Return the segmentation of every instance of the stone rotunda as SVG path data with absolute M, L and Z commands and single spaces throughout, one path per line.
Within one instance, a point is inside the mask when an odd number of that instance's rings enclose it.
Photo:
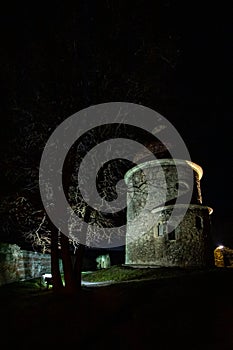
M 125 176 L 125 181 L 127 185 L 127 215 L 126 248 L 125 264 L 136 266 L 189 267 L 205 267 L 213 264 L 211 245 L 210 226 L 210 215 L 213 210 L 209 207 L 202 204 L 202 199 L 200 181 L 203 175 L 203 171 L 200 166 L 190 161 L 169 158 L 144 162 L 136 166 L 128 171 Z

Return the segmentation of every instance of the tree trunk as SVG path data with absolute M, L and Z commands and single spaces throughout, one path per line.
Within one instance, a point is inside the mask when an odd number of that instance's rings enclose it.
M 65 284 L 65 289 L 67 293 L 76 294 L 81 288 L 81 276 L 82 264 L 85 247 L 86 246 L 80 245 L 78 248 L 74 256 L 74 260 L 72 260 L 70 248 L 69 238 L 61 233 L 61 238 L 60 236 L 62 258 L 64 274 Z M 69 190 L 69 186 L 71 182 L 71 175 L 73 171 L 73 159 L 75 159 L 75 154 L 71 155 L 71 159 L 67 159 L 63 168 L 63 187 L 64 191 L 68 196 Z M 88 210 L 85 216 L 90 215 Z
M 49 221 L 50 222 L 51 234 L 51 269 L 53 285 L 53 291 L 55 292 L 59 292 L 63 289 L 63 285 L 60 271 L 59 260 L 58 239 L 58 232 L 57 228 Z
M 61 252 L 63 267 L 65 284 L 65 288 L 66 292 L 71 293 L 73 294 L 77 292 L 78 288 L 77 284 L 74 277 L 73 266 L 70 249 L 69 238 L 65 235 L 62 232 L 60 237 L 61 247 Z
M 75 259 L 74 264 L 73 271 L 75 282 L 76 285 L 79 290 L 81 289 L 82 277 L 82 267 L 84 254 L 85 250 L 85 246 L 80 244 L 77 249 L 75 255 Z

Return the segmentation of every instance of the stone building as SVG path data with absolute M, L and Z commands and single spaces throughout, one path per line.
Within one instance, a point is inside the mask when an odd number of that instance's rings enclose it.
M 41 277 L 45 273 L 51 273 L 51 258 L 50 254 L 44 254 L 32 251 L 22 250 L 18 245 L 5 243 L 0 242 L 0 286 L 4 284 L 25 280 L 33 278 Z M 60 260 L 60 267 L 62 272 L 62 265 Z
M 125 181 L 127 185 L 127 216 L 126 249 L 125 263 L 129 265 L 141 266 L 160 266 L 201 267 L 212 265 L 213 261 L 211 245 L 210 228 L 210 216 L 212 209 L 202 204 L 202 199 L 200 181 L 203 174 L 202 168 L 198 165 L 190 161 L 169 158 L 144 162 L 136 166 L 128 171 L 125 176 Z
M 227 247 L 223 246 L 219 246 L 214 250 L 214 254 L 215 266 L 218 267 L 233 267 L 233 250 Z

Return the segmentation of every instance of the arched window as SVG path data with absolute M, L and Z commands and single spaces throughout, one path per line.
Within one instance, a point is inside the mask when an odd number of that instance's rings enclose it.
M 203 228 L 203 221 L 202 217 L 198 216 L 196 216 L 195 220 L 195 224 L 197 229 L 200 230 Z
M 159 237 L 164 235 L 164 227 L 163 223 L 159 222 L 157 226 L 157 236 Z
M 157 226 L 157 230 L 155 232 L 155 236 L 159 237 L 163 237 L 164 235 L 165 234 L 168 240 L 176 240 L 176 235 L 175 228 L 173 226 L 169 225 L 165 222 L 159 222 Z
M 167 236 L 169 240 L 174 240 L 176 239 L 175 228 L 173 226 L 169 225 L 167 227 Z

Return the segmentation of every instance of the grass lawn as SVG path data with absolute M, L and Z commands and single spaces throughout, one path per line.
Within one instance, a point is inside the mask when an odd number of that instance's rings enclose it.
M 174 275 L 169 275 L 167 269 L 134 270 L 113 265 L 109 270 L 93 272 L 92 278 L 102 273 L 102 278 L 118 279 L 118 283 L 102 287 L 83 287 L 78 296 L 54 295 L 52 291 L 40 287 L 39 279 L 6 285 L 0 287 L 1 345 L 10 348 L 14 346 L 20 349 L 41 349 L 66 347 L 70 346 L 82 349 L 100 349 L 145 350 L 154 348 L 160 350 L 175 348 L 188 350 L 212 349 L 233 349 L 233 269 L 214 269 L 210 271 L 169 271 Z M 87 276 L 91 279 L 91 274 L 83 274 Z M 123 283 L 127 279 L 131 279 L 128 283 Z M 138 281 L 140 273 L 142 280 Z
M 171 268 L 136 268 L 128 266 L 114 265 L 112 267 L 95 271 L 91 271 L 87 273 L 85 272 L 82 273 L 82 277 L 83 281 L 91 282 L 95 282 L 112 281 L 119 282 L 135 280 L 150 279 L 156 279 L 169 278 L 188 275 L 192 273 L 201 273 L 201 270 L 193 269 Z

